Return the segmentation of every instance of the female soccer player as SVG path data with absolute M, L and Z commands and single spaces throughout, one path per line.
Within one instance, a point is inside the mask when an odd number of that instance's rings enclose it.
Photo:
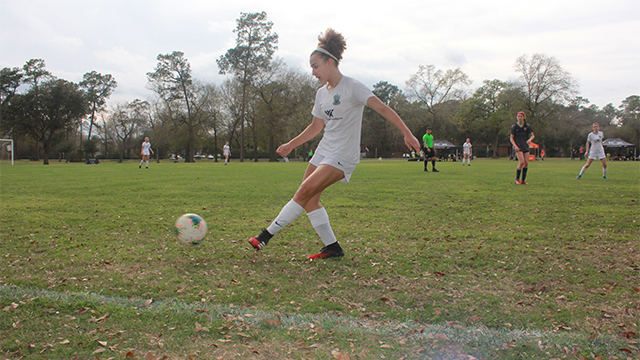
M 522 111 L 517 114 L 517 124 L 512 125 L 510 139 L 519 162 L 517 169 L 515 182 L 516 184 L 529 185 L 525 180 L 527 175 L 529 154 L 529 145 L 535 136 L 531 127 L 526 121 L 525 115 Z M 520 180 L 520 176 L 522 173 L 522 180 Z
M 464 154 L 463 161 L 463 167 L 464 165 L 464 160 L 467 159 L 467 163 L 469 167 L 470 165 L 470 160 L 472 156 L 472 145 L 470 142 L 470 138 L 467 138 L 465 143 L 463 145 L 463 156 Z
M 295 148 L 312 139 L 324 129 L 324 135 L 308 165 L 301 184 L 293 197 L 284 207 L 269 227 L 256 236 L 250 238 L 249 243 L 257 250 L 261 250 L 276 233 L 306 211 L 312 225 L 325 245 L 319 253 L 308 257 L 312 259 L 344 256 L 344 252 L 337 240 L 330 225 L 328 214 L 319 202 L 322 191 L 339 180 L 347 184 L 359 160 L 362 117 L 365 104 L 370 107 L 394 125 L 403 133 L 405 144 L 411 149 L 419 151 L 420 144 L 396 112 L 386 105 L 378 98 L 362 83 L 341 73 L 338 66 L 346 46 L 344 36 L 329 28 L 325 33 L 320 35 L 318 47 L 311 53 L 310 60 L 313 75 L 325 85 L 317 91 L 314 107 L 312 111 L 313 119 L 310 125 L 297 136 L 277 149 L 278 154 L 285 157 Z
M 225 164 L 223 165 L 227 165 L 227 164 L 229 160 L 230 152 L 230 148 L 228 140 L 223 147 L 223 153 L 225 157 Z
M 602 165 L 603 177 L 606 181 L 607 169 L 607 160 L 605 152 L 602 143 L 604 136 L 603 132 L 598 131 L 600 128 L 598 123 L 594 123 L 592 132 L 588 134 L 586 145 L 586 152 L 588 155 L 588 159 L 586 164 L 582 168 L 580 172 L 577 176 L 577 179 L 580 179 L 584 172 L 591 164 L 595 160 L 601 160 Z
M 142 158 L 139 168 L 141 168 L 142 164 L 146 161 L 146 167 L 148 170 L 149 166 L 149 157 L 150 153 L 153 154 L 153 150 L 151 149 L 151 145 L 148 137 L 144 137 L 146 138 L 142 144 L 141 152 Z

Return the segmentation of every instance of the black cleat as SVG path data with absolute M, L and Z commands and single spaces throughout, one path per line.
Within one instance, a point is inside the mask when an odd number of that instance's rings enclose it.
M 319 253 L 317 254 L 311 255 L 306 258 L 311 259 L 315 259 L 335 257 L 340 257 L 344 256 L 344 252 L 343 250 L 338 243 L 338 242 L 333 243 L 333 244 L 323 247 Z

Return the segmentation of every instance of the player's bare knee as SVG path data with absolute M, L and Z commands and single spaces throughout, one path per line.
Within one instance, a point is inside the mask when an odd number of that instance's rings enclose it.
M 315 187 L 309 185 L 305 183 L 302 183 L 298 189 L 294 197 L 295 201 L 302 205 L 304 202 L 305 206 L 311 199 L 315 194 Z

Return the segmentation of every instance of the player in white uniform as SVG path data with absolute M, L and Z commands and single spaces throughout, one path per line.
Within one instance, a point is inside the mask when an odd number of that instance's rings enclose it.
M 470 138 L 467 138 L 465 143 L 463 145 L 463 167 L 466 158 L 468 166 L 470 166 L 470 160 L 472 156 L 472 145 L 470 142 Z
M 601 160 L 602 165 L 603 177 L 606 181 L 607 169 L 607 161 L 605 152 L 602 143 L 604 136 L 603 132 L 598 131 L 600 128 L 598 123 L 593 123 L 593 132 L 589 133 L 586 144 L 586 152 L 588 155 L 588 159 L 586 164 L 582 168 L 579 174 L 576 178 L 579 180 L 585 171 L 591 164 L 595 160 Z
M 146 138 L 142 144 L 141 153 L 142 159 L 139 167 L 140 169 L 142 165 L 146 160 L 146 167 L 148 170 L 149 166 L 149 157 L 150 153 L 153 154 L 153 150 L 151 149 L 151 145 L 148 137 L 144 137 Z
M 324 135 L 304 174 L 303 180 L 290 202 L 286 204 L 271 225 L 256 236 L 250 238 L 249 243 L 257 250 L 261 250 L 276 233 L 306 211 L 312 225 L 325 245 L 319 253 L 308 257 L 312 259 L 343 256 L 344 252 L 338 243 L 330 225 L 326 210 L 320 205 L 319 200 L 324 189 L 339 181 L 347 184 L 359 160 L 362 117 L 365 104 L 370 107 L 394 125 L 403 133 L 405 142 L 408 148 L 419 152 L 420 144 L 396 112 L 386 105 L 359 81 L 342 75 L 338 67 L 346 46 L 344 37 L 332 29 L 329 29 L 318 37 L 319 45 L 309 57 L 313 75 L 325 85 L 317 91 L 311 124 L 296 137 L 278 148 L 277 153 L 283 157 L 287 156 L 292 150 L 317 136 L 324 129 Z
M 225 164 L 226 166 L 229 160 L 230 152 L 230 148 L 228 140 L 223 147 L 223 154 L 225 157 Z

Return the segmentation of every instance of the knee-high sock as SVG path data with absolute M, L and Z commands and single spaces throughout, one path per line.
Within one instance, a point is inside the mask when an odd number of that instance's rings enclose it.
M 318 234 L 325 245 L 326 246 L 330 245 L 338 241 L 337 240 L 331 228 L 328 215 L 325 209 L 323 207 L 307 214 L 312 225 Z
M 146 162 L 146 166 L 148 169 L 149 164 L 149 160 L 147 160 Z
M 516 180 L 519 180 L 520 178 L 521 173 L 522 171 L 521 169 L 517 169 L 516 176 Z
M 586 165 L 584 165 L 581 170 L 579 174 L 580 176 L 583 175 L 583 174 L 587 168 Z
M 528 167 L 524 167 L 522 170 L 522 181 L 524 182 L 526 178 L 528 169 Z
M 272 223 L 267 229 L 270 234 L 274 235 L 287 225 L 296 219 L 304 210 L 304 208 L 298 204 L 292 199 L 283 207 L 281 211 L 276 218 Z
M 603 173 L 603 176 L 606 177 L 607 173 L 607 167 L 603 167 L 603 171 L 602 169 Z
M 140 166 L 141 167 L 143 165 L 144 161 L 145 160 L 141 160 L 139 167 Z

